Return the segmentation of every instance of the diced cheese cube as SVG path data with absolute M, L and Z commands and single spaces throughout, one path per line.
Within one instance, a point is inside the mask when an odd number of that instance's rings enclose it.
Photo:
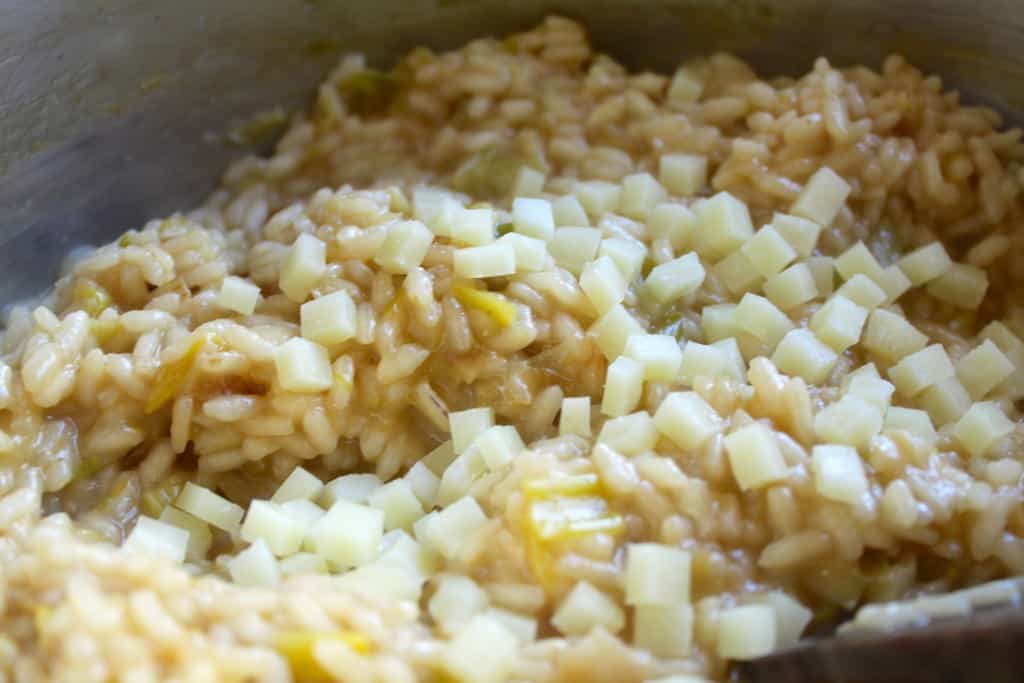
M 872 438 L 881 431 L 883 420 L 883 412 L 878 406 L 855 395 L 845 395 L 837 401 L 818 412 L 814 421 L 815 434 L 824 442 L 847 445 L 857 448 L 865 448 Z
M 458 500 L 439 511 L 432 525 L 431 540 L 436 550 L 444 557 L 450 561 L 459 559 L 463 551 L 472 540 L 487 524 L 487 518 L 477 502 L 471 497 L 466 496 Z
M 787 467 L 772 430 L 759 423 L 753 423 L 729 434 L 724 439 L 724 445 L 733 474 L 740 488 L 745 491 L 760 488 L 785 479 L 788 473 Z
M 880 279 L 876 281 L 886 294 L 885 305 L 891 305 L 912 287 L 911 282 L 897 265 L 893 264 L 883 269 Z
M 678 253 L 691 246 L 696 227 L 696 217 L 690 209 L 679 204 L 665 203 L 657 205 L 650 215 L 647 222 L 648 232 L 652 239 L 664 239 L 668 241 L 674 252 Z
M 1015 427 L 1014 423 L 1008 419 L 998 404 L 993 402 L 980 402 L 971 406 L 955 425 L 953 429 L 953 436 L 969 455 L 978 457 L 986 454 L 999 440 L 1012 433 Z
M 768 278 L 780 272 L 797 257 L 797 252 L 778 232 L 774 227 L 769 225 L 763 227 L 749 240 L 744 243 L 740 248 L 762 277 Z
M 449 424 L 452 442 L 455 453 L 461 454 L 472 444 L 479 435 L 494 425 L 494 410 L 488 406 L 461 411 L 449 412 Z
M 771 225 L 793 248 L 797 253 L 799 257 L 805 259 L 811 256 L 819 238 L 821 227 L 818 223 L 801 217 L 782 213 L 775 213 L 772 219 Z
M 682 351 L 676 338 L 670 335 L 643 334 L 630 336 L 624 350 L 624 355 L 635 360 L 643 366 L 643 379 L 653 381 L 670 381 L 676 378 L 679 372 L 682 356 Z
M 268 548 L 275 556 L 282 557 L 293 554 L 299 551 L 307 529 L 295 519 L 285 514 L 276 504 L 262 500 L 254 500 L 250 505 L 241 529 L 241 538 L 251 543 L 261 539 L 266 543 Z
M 484 208 L 476 209 L 462 209 L 456 212 L 451 223 L 450 234 L 452 241 L 460 245 L 477 246 L 487 245 L 493 242 L 495 238 L 495 218 L 493 209 Z
M 536 196 L 542 193 L 546 180 L 545 174 L 528 166 L 524 165 L 519 168 L 513 189 L 513 194 L 517 197 L 531 197 Z
M 688 604 L 664 603 L 639 605 L 635 610 L 634 619 L 634 646 L 647 650 L 658 657 L 684 658 L 690 653 L 693 635 L 694 609 Z
M 556 229 L 548 245 L 549 250 L 557 265 L 578 276 L 586 264 L 595 259 L 601 243 L 601 231 L 595 228 L 571 227 L 564 227 Z
M 655 206 L 663 201 L 667 196 L 665 189 L 650 173 L 638 173 L 625 176 L 622 181 L 622 192 L 619 200 L 618 209 L 621 214 L 637 220 L 646 220 Z
M 598 442 L 606 444 L 613 449 L 625 455 L 633 455 L 652 450 L 657 442 L 658 432 L 653 420 L 647 411 L 641 411 L 607 420 L 604 424 L 598 436 Z
M 271 500 L 276 503 L 283 503 L 291 500 L 300 499 L 314 500 L 319 496 L 325 486 L 322 481 L 317 477 L 301 467 L 295 467 L 273 495 Z
M 627 547 L 625 581 L 625 602 L 629 605 L 663 605 L 690 602 L 690 583 L 691 557 L 690 553 L 681 549 L 655 543 L 629 543 Z
M 599 256 L 607 256 L 613 261 L 628 284 L 632 282 L 641 271 L 647 254 L 647 248 L 641 243 L 635 240 L 618 237 L 603 239 L 599 249 Z
M 365 564 L 374 560 L 378 556 L 381 539 L 383 535 L 384 513 L 380 510 L 342 500 L 338 500 L 314 526 L 309 532 L 312 550 L 338 569 L 347 569 Z
M 661 156 L 659 160 L 659 176 L 662 184 L 671 194 L 682 197 L 687 197 L 699 194 L 707 184 L 708 162 L 706 157 L 697 155 L 685 154 L 667 154 Z
M 533 272 L 545 270 L 549 267 L 551 261 L 545 241 L 516 233 L 508 233 L 497 240 L 498 244 L 512 247 L 515 257 L 515 264 L 517 272 Z
M 710 345 L 705 345 L 690 340 L 683 349 L 682 354 L 679 373 L 679 379 L 686 386 L 693 386 L 698 376 L 713 377 L 721 376 L 730 374 L 730 360 L 727 353 L 723 349 Z
M 697 255 L 693 252 L 654 267 L 649 274 L 645 282 L 646 290 L 657 303 L 664 304 L 693 294 L 703 282 L 705 277 L 705 271 Z
M 701 326 L 706 340 L 712 342 L 727 338 L 735 337 L 741 330 L 736 317 L 736 304 L 716 304 L 703 307 L 701 314 Z
M 918 402 L 928 413 L 935 424 L 941 426 L 957 421 L 965 414 L 972 404 L 970 397 L 959 381 L 954 377 L 950 377 L 926 387 L 918 396 Z
M 207 523 L 188 513 L 171 506 L 166 506 L 161 512 L 159 521 L 181 529 L 188 533 L 188 542 L 186 548 L 185 559 L 193 561 L 200 561 L 205 559 L 212 544 L 212 534 Z M 173 547 L 173 540 L 168 545 Z
M 821 225 L 827 227 L 831 224 L 843 206 L 851 190 L 850 185 L 841 177 L 828 167 L 821 167 L 809 180 L 794 203 L 791 210 L 793 214 L 812 220 Z
M 742 354 L 736 338 L 728 338 L 715 341 L 711 345 L 712 347 L 723 352 L 726 357 L 726 363 L 722 370 L 721 374 L 741 383 L 745 382 L 747 373 L 747 365 Z
M 975 310 L 981 305 L 988 288 L 988 276 L 986 271 L 971 265 L 963 264 L 952 264 L 945 272 L 928 283 L 927 290 L 930 295 L 940 300 L 962 309 L 969 310 Z
M 173 504 L 180 509 L 212 525 L 233 535 L 238 533 L 240 523 L 245 511 L 239 506 L 208 489 L 188 481 Z
M 559 421 L 559 436 L 574 435 L 589 438 L 592 432 L 591 427 L 591 402 L 589 397 L 568 397 L 563 399 Z
M 479 451 L 487 468 L 492 471 L 500 468 L 512 462 L 525 448 L 523 441 L 515 427 L 503 425 L 489 427 L 475 439 L 474 444 Z
M 812 300 L 817 296 L 818 292 L 813 273 L 806 263 L 797 263 L 766 280 L 763 286 L 765 294 L 770 301 L 783 311 L 787 311 Z
M 217 304 L 226 309 L 245 315 L 252 315 L 261 297 L 261 292 L 259 286 L 244 279 L 234 276 L 226 276 L 223 281 L 217 297 Z
M 877 283 L 881 283 L 885 278 L 882 268 L 875 257 L 861 241 L 848 249 L 835 260 L 836 269 L 844 280 L 848 280 L 857 274 L 863 274 Z
M 724 422 L 714 409 L 700 396 L 694 392 L 674 392 L 665 397 L 654 416 L 654 423 L 660 433 L 684 450 L 691 451 L 701 447 L 709 439 L 723 430 Z
M 867 309 L 874 309 L 884 303 L 887 297 L 885 291 L 877 284 L 865 275 L 857 273 L 839 288 L 836 293 L 847 298 L 856 304 Z
M 894 362 L 922 349 L 927 345 L 928 337 L 919 331 L 902 316 L 884 309 L 876 309 L 870 314 L 862 343 L 864 348 L 882 358 Z
M 725 286 L 730 293 L 737 296 L 758 289 L 763 284 L 763 278 L 748 258 L 741 250 L 737 250 L 714 265 L 711 270 L 714 274 Z
M 162 559 L 175 563 L 180 563 L 185 559 L 189 543 L 189 532 L 175 525 L 145 516 L 140 516 L 132 530 L 128 535 L 123 546 L 126 551 L 139 554 Z
M 642 395 L 644 376 L 644 366 L 638 361 L 624 355 L 619 357 L 608 366 L 601 406 L 602 414 L 612 417 L 619 417 L 627 414 L 636 409 Z
M 516 272 L 516 251 L 508 242 L 459 249 L 455 251 L 453 262 L 456 275 L 467 278 L 484 278 L 511 275 Z
M 295 499 L 278 504 L 281 512 L 297 522 L 307 530 L 316 524 L 326 511 L 314 502 L 304 499 Z
M 370 507 L 380 510 L 383 514 L 383 525 L 385 530 L 401 529 L 410 530 L 413 524 L 424 515 L 424 510 L 409 481 L 403 478 L 394 480 L 378 488 L 369 495 L 368 502 Z
M 852 505 L 857 504 L 868 490 L 868 484 L 862 461 L 858 453 L 854 448 L 845 445 L 829 444 L 814 446 L 812 453 L 812 466 L 815 478 L 815 486 L 819 495 L 831 500 Z
M 815 285 L 819 296 L 825 297 L 833 293 L 834 289 L 835 271 L 835 261 L 832 257 L 822 256 L 816 256 L 807 259 L 806 264 L 811 271 L 815 281 Z
M 440 482 L 440 478 L 430 470 L 428 466 L 421 461 L 414 464 L 409 470 L 404 477 L 426 510 L 433 507 L 436 499 Z
M 793 327 L 792 321 L 772 303 L 763 297 L 749 293 L 744 295 L 737 307 L 736 312 L 737 321 L 743 331 L 750 333 L 769 347 L 774 348 Z
M 642 334 L 646 331 L 622 305 L 618 304 L 612 307 L 597 320 L 588 330 L 588 335 L 592 337 L 606 357 L 611 360 L 621 355 L 630 336 L 637 334 Z
M 738 249 L 745 242 L 753 237 L 753 229 L 747 206 L 737 198 L 727 192 L 721 192 L 695 206 L 695 212 L 697 219 L 697 229 L 695 235 L 695 244 L 697 252 L 707 260 L 714 262 Z
M 771 653 L 776 646 L 776 617 L 773 609 L 766 605 L 747 605 L 726 609 L 720 614 L 718 625 L 717 652 L 722 659 L 741 660 L 753 659 Z
M 408 273 L 422 263 L 430 247 L 434 236 L 430 229 L 419 221 L 398 221 L 389 227 L 385 238 L 374 257 L 374 262 L 381 266 L 385 271 L 393 273 Z
M 475 616 L 487 609 L 489 602 L 487 594 L 477 583 L 467 576 L 456 574 L 443 574 L 436 578 L 436 588 L 427 605 L 427 609 L 432 619 L 448 633 L 453 633 Z
M 914 286 L 920 286 L 938 277 L 944 273 L 952 266 L 952 261 L 941 242 L 932 242 L 911 252 L 900 259 L 898 265 Z
M 811 317 L 809 326 L 818 338 L 840 354 L 858 341 L 868 315 L 868 311 L 842 296 L 834 295 Z
M 545 241 L 550 240 L 554 233 L 555 225 L 553 210 L 550 202 L 544 199 L 535 199 L 519 197 L 513 200 L 512 213 L 513 224 L 516 232 L 527 236 Z
M 562 227 L 569 226 L 582 226 L 588 224 L 588 218 L 586 212 L 578 199 L 572 195 L 565 195 L 555 200 L 552 205 L 553 215 L 556 226 Z
M 620 632 L 625 625 L 625 615 L 621 607 L 611 598 L 586 581 L 579 581 L 555 611 L 551 619 L 552 625 L 564 636 L 582 636 L 599 626 L 614 634 Z
M 955 371 L 947 353 L 941 344 L 934 344 L 921 350 L 906 356 L 898 363 L 889 369 L 888 373 L 897 390 L 906 397 L 914 397 L 926 388 L 941 381 L 955 376 Z
M 383 484 L 375 474 L 349 474 L 340 476 L 326 484 L 319 498 L 319 502 L 324 508 L 329 508 L 339 501 L 345 501 L 353 503 L 363 503 L 367 501 L 371 493 Z
M 836 353 L 828 346 L 819 340 L 809 329 L 793 329 L 779 342 L 771 359 L 780 371 L 787 374 L 800 377 L 810 383 L 822 383 L 827 379 L 838 358 Z
M 978 346 L 963 356 L 956 366 L 957 377 L 973 399 L 978 400 L 985 396 L 1014 372 L 1014 365 L 992 341 L 986 339 Z
M 326 270 L 326 246 L 322 241 L 307 233 L 303 233 L 298 236 L 290 249 L 283 263 L 279 279 L 279 287 L 286 296 L 293 301 L 301 303 L 308 297 L 310 291 Z
M 579 280 L 580 286 L 599 314 L 605 313 L 612 307 L 622 302 L 625 297 L 628 285 L 622 274 L 610 257 L 602 256 L 597 259 L 588 263 L 584 267 Z
M 891 383 L 884 380 L 877 376 L 869 376 L 863 373 L 851 378 L 845 391 L 847 394 L 857 396 L 877 406 L 884 413 L 889 407 L 895 388 Z
M 936 432 L 928 413 L 921 410 L 890 406 L 885 415 L 884 426 L 885 430 L 902 430 L 927 441 L 932 444 L 937 436 Z
M 476 479 L 485 473 L 487 467 L 475 446 L 471 446 L 445 469 L 439 484 L 436 500 L 437 505 L 443 507 L 467 495 Z
M 357 321 L 355 304 L 346 290 L 341 290 L 308 301 L 300 306 L 301 333 L 304 338 L 321 345 L 328 346 L 341 343 L 354 337 L 356 333 Z
M 508 679 L 515 666 L 518 653 L 518 643 L 515 635 L 499 622 L 491 617 L 481 614 L 472 618 L 444 648 L 441 658 L 443 668 L 450 676 L 451 680 L 469 683 L 502 683 Z
M 280 579 L 280 569 L 276 560 L 264 541 L 261 538 L 230 560 L 227 565 L 228 571 L 233 581 L 241 586 L 269 588 L 276 585 Z
M 278 382 L 285 391 L 301 393 L 316 393 L 328 390 L 333 382 L 333 373 L 329 356 L 327 350 L 321 345 L 300 337 L 295 337 L 275 348 L 275 361 Z
M 574 194 L 589 216 L 595 219 L 606 213 L 615 210 L 619 202 L 622 190 L 620 185 L 605 181 L 594 180 L 590 181 L 577 182 L 574 187 Z

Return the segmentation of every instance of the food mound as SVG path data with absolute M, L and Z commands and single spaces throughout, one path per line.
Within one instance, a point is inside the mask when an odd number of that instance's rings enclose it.
M 42 306 L 15 309 L 4 334 L 0 381 L 0 667 L 3 680 L 91 683 L 522 681 L 686 682 L 726 679 L 730 666 L 833 629 L 866 604 L 944 594 L 946 612 L 970 608 L 972 596 L 1024 571 L 1020 398 L 1024 397 L 1022 137 L 989 109 L 970 107 L 895 56 L 881 70 L 833 68 L 821 58 L 803 78 L 765 78 L 725 53 L 686 62 L 672 76 L 631 72 L 590 48 L 579 25 L 554 17 L 531 31 L 441 54 L 417 48 L 388 73 L 349 55 L 321 87 L 311 112 L 295 114 L 272 156 L 238 161 L 203 207 L 147 224 L 75 260 Z M 874 609 L 853 624 L 880 627 L 901 610 Z

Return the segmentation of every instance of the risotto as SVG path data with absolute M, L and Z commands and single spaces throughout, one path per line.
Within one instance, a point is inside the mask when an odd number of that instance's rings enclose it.
M 991 110 L 971 106 L 894 55 L 881 68 L 834 68 L 823 58 L 802 78 L 766 78 L 726 53 L 686 62 L 673 74 L 633 73 L 591 48 L 577 23 L 551 17 L 535 30 L 441 54 L 417 48 L 388 73 L 348 55 L 320 88 L 311 111 L 295 114 L 272 156 L 238 161 L 202 207 L 147 224 L 75 260 L 42 305 L 10 313 L 0 368 L 0 681 L 281 682 L 722 681 L 732 663 L 773 652 L 849 619 L 863 604 L 905 602 L 864 609 L 854 625 L 879 627 L 931 595 L 943 595 L 945 614 L 969 610 L 973 596 L 1017 596 L 1012 577 L 1024 573 L 1023 432 L 1017 403 L 1024 395 L 1023 143 Z

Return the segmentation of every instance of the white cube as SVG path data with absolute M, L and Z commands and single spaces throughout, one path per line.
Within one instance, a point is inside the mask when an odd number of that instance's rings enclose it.
M 716 377 L 730 374 L 731 361 L 726 351 L 713 345 L 705 345 L 698 342 L 689 341 L 684 348 L 682 354 L 679 373 L 679 380 L 686 386 L 693 386 L 697 377 Z
M 831 500 L 855 506 L 869 489 L 862 461 L 856 449 L 844 445 L 830 444 L 814 446 L 812 453 L 812 463 L 815 479 L 815 486 L 819 495 Z
M 868 310 L 839 295 L 834 295 L 811 317 L 809 325 L 811 329 L 820 340 L 828 345 L 837 353 L 841 353 L 860 340 L 861 333 L 868 315 Z
M 734 337 L 742 331 L 736 318 L 736 304 L 716 304 L 703 307 L 701 314 L 701 326 L 707 341 L 712 342 L 727 338 Z
M 624 216 L 638 220 L 646 220 L 652 210 L 668 196 L 664 188 L 650 173 L 638 173 L 625 176 L 622 181 L 622 192 L 619 199 L 618 210 Z
M 452 680 L 477 683 L 505 683 L 514 669 L 518 655 L 518 643 L 515 635 L 499 622 L 491 617 L 481 614 L 473 617 L 441 651 L 441 664 Z
M 279 278 L 279 286 L 282 292 L 291 300 L 300 303 L 308 297 L 310 291 L 326 270 L 326 246 L 321 240 L 307 233 L 303 233 L 298 236 L 290 248 L 282 266 Z
M 749 259 L 741 250 L 737 250 L 716 263 L 711 269 L 716 278 L 720 281 L 732 295 L 737 296 L 758 289 L 763 285 L 764 279 Z
M 691 246 L 696 228 L 696 217 L 690 209 L 680 204 L 664 203 L 655 207 L 648 218 L 647 225 L 649 234 L 652 240 L 663 239 L 668 241 L 674 252 L 678 253 Z
M 516 250 L 506 242 L 459 249 L 455 251 L 453 259 L 454 272 L 460 277 L 471 278 L 485 278 L 511 275 L 516 272 Z
M 275 362 L 278 381 L 283 390 L 300 393 L 314 393 L 325 391 L 332 386 L 333 376 L 330 359 L 327 350 L 322 346 L 304 338 L 296 337 L 275 348 Z
M 559 436 L 574 435 L 589 438 L 592 432 L 591 425 L 591 401 L 589 397 L 568 397 L 563 399 L 559 420 Z
M 817 413 L 814 421 L 815 433 L 823 442 L 848 445 L 858 448 L 865 448 L 873 437 L 881 431 L 883 420 L 883 412 L 878 406 L 854 395 L 847 395 Z
M 254 283 L 235 276 L 226 276 L 223 281 L 217 297 L 217 303 L 222 307 L 243 315 L 252 315 L 261 297 L 260 288 Z
M 690 575 L 692 558 L 689 552 L 657 543 L 632 543 L 627 545 L 625 581 L 625 602 L 629 605 L 664 605 L 690 602 Z
M 586 264 L 583 269 L 579 281 L 580 287 L 584 292 L 599 314 L 605 313 L 612 307 L 622 302 L 625 297 L 628 286 L 626 280 L 611 258 L 607 256 L 602 256 L 597 259 Z
M 227 565 L 228 571 L 233 581 L 241 586 L 269 588 L 276 585 L 280 579 L 280 569 L 276 560 L 264 541 L 261 538 L 230 560 Z
M 645 286 L 653 300 L 661 304 L 665 304 L 690 295 L 696 291 L 704 281 L 705 271 L 696 253 L 691 252 L 685 255 L 654 267 L 649 274 L 645 282 Z
M 815 256 L 807 259 L 805 263 L 811 271 L 814 278 L 817 291 L 819 296 L 825 297 L 833 293 L 834 289 L 835 273 L 835 262 L 834 258 L 826 256 Z
M 684 658 L 689 655 L 692 646 L 694 613 L 693 607 L 687 604 L 675 603 L 639 605 L 634 612 L 634 645 L 660 657 L 675 658 Z
M 189 532 L 177 526 L 145 516 L 140 516 L 132 530 L 126 538 L 123 546 L 126 551 L 163 559 L 175 563 L 181 563 L 185 558 L 189 543 Z
M 261 539 L 266 543 L 269 550 L 278 557 L 284 557 L 298 552 L 307 530 L 300 522 L 284 513 L 277 505 L 269 501 L 254 500 L 250 505 L 241 529 L 241 538 L 251 543 Z
M 763 286 L 764 293 L 770 301 L 783 311 L 787 311 L 812 300 L 818 296 L 818 292 L 814 275 L 807 263 L 797 263 L 766 280 Z
M 924 348 L 928 341 L 928 337 L 919 331 L 902 316 L 884 309 L 877 309 L 871 312 L 863 337 L 862 344 L 865 349 L 890 362 L 897 361 Z
M 341 343 L 354 337 L 356 333 L 357 319 L 355 303 L 345 290 L 340 290 L 303 303 L 300 309 L 301 335 L 305 338 L 322 345 L 327 346 Z
M 544 199 L 519 198 L 513 200 L 512 213 L 513 225 L 516 232 L 531 237 L 546 241 L 550 240 L 554 233 L 555 227 L 555 221 L 551 203 Z
M 601 231 L 595 228 L 573 227 L 556 228 L 553 236 L 548 244 L 549 251 L 559 266 L 578 276 L 582 271 L 585 264 L 593 260 L 596 256 L 601 243 L 602 236 Z
M 473 443 L 480 453 L 487 468 L 492 471 L 505 466 L 512 462 L 525 448 L 523 441 L 515 427 L 506 425 L 491 426 L 476 437 Z
M 477 502 L 472 498 L 467 496 L 460 499 L 439 511 L 433 525 L 431 539 L 435 549 L 450 562 L 459 559 L 463 551 L 487 523 L 487 518 Z
M 770 348 L 774 348 L 789 331 L 794 327 L 792 321 L 770 301 L 760 296 L 748 293 L 744 295 L 737 307 L 736 312 L 737 321 L 741 329 L 751 334 Z
M 793 214 L 812 220 L 823 226 L 829 227 L 843 206 L 851 190 L 850 185 L 841 177 L 828 167 L 821 167 L 808 181 L 791 208 Z
M 897 390 L 906 397 L 914 397 L 926 388 L 934 384 L 955 376 L 955 370 L 945 350 L 941 344 L 933 344 L 905 357 L 889 369 L 888 373 Z
M 643 389 L 644 373 L 644 367 L 640 362 L 624 355 L 617 358 L 608 366 L 601 406 L 602 414 L 612 417 L 619 417 L 627 414 L 634 410 L 639 403 Z
M 244 511 L 241 507 L 206 488 L 195 484 L 191 482 L 187 482 L 181 492 L 175 500 L 174 505 L 180 509 L 232 535 L 237 535 Z
M 315 500 L 323 490 L 324 486 L 320 479 L 301 467 L 296 466 L 272 496 L 272 501 L 276 503 L 282 503 L 292 500 L 300 499 Z
M 418 221 L 399 221 L 389 226 L 385 238 L 374 257 L 374 262 L 388 272 L 403 274 L 411 271 L 422 263 L 431 245 L 434 235 L 424 224 Z
M 557 226 L 582 226 L 588 224 L 588 218 L 583 206 L 575 196 L 571 195 L 565 195 L 553 201 L 552 208 L 554 220 Z
M 880 285 L 886 278 L 883 269 L 877 260 L 864 243 L 859 241 L 834 260 L 836 269 L 844 280 L 848 280 L 858 273 L 865 275 Z
M 450 236 L 453 242 L 460 245 L 481 246 L 492 243 L 495 238 L 495 217 L 493 209 L 487 208 L 479 208 L 475 209 L 461 209 L 456 212 L 453 218 L 450 229 Z
M 824 382 L 830 374 L 838 358 L 837 354 L 828 346 L 819 340 L 809 329 L 793 329 L 779 342 L 771 359 L 780 371 L 789 375 L 801 377 L 809 383 L 816 384 Z
M 515 257 L 515 267 L 518 272 L 534 272 L 548 269 L 552 262 L 546 244 L 543 240 L 515 233 L 509 233 L 498 239 L 496 243 L 512 247 Z
M 641 243 L 635 240 L 621 237 L 604 238 L 599 248 L 599 255 L 609 257 L 614 262 L 627 283 L 631 283 L 641 271 L 647 255 L 647 248 Z
M 687 197 L 699 194 L 707 184 L 708 162 L 706 157 L 697 155 L 685 154 L 667 154 L 661 156 L 659 160 L 659 175 L 661 182 L 668 191 L 676 196 Z
M 564 636 L 584 636 L 594 628 L 601 626 L 614 635 L 625 627 L 625 615 L 621 607 L 611 598 L 586 581 L 580 581 L 565 598 L 552 615 L 551 624 Z
M 963 356 L 956 365 L 956 375 L 973 399 L 978 400 L 984 397 L 1014 372 L 1014 365 L 1004 353 L 990 340 L 986 340 Z
M 611 360 L 621 355 L 630 336 L 646 333 L 644 329 L 636 320 L 621 304 L 617 304 L 604 313 L 588 330 L 588 334 L 596 343 L 607 358 Z
M 890 406 L 886 412 L 883 426 L 885 430 L 902 430 L 933 444 L 937 437 L 936 431 L 930 417 L 926 411 L 895 406 Z
M 911 252 L 900 259 L 898 265 L 914 286 L 920 286 L 944 274 L 954 264 L 943 246 L 940 242 L 932 242 Z
M 780 272 L 797 257 L 797 252 L 778 232 L 774 227 L 769 225 L 763 227 L 749 240 L 739 248 L 747 257 L 761 276 L 768 278 Z
M 370 507 L 380 510 L 383 514 L 383 528 L 388 531 L 399 529 L 411 530 L 413 524 L 424 515 L 423 507 L 409 481 L 403 478 L 391 481 L 373 491 L 369 496 L 367 501 Z
M 865 275 L 858 273 L 848 280 L 837 290 L 837 294 L 845 297 L 858 305 L 870 310 L 874 309 L 883 304 L 887 298 L 886 292 L 877 284 Z
M 785 479 L 789 472 L 772 430 L 759 423 L 753 423 L 727 435 L 723 441 L 733 474 L 740 488 L 745 491 L 760 488 Z
M 345 569 L 361 566 L 377 558 L 383 533 L 384 514 L 381 510 L 341 500 L 334 504 L 309 532 L 313 551 L 338 569 Z
M 319 503 L 323 506 L 329 508 L 337 502 L 342 500 L 354 503 L 363 503 L 367 501 L 371 493 L 383 484 L 377 475 L 366 473 L 343 475 L 334 479 L 326 484 L 318 499 Z
M 992 402 L 982 402 L 973 404 L 959 420 L 954 427 L 953 432 L 954 437 L 970 456 L 983 456 L 1000 440 L 1013 432 L 1015 425 L 1004 413 L 999 404 Z
M 578 182 L 574 186 L 574 194 L 589 216 L 595 219 L 608 212 L 614 211 L 618 204 L 622 190 L 620 185 L 605 181 L 595 180 Z
M 816 222 L 797 216 L 781 213 L 775 213 L 772 219 L 771 225 L 793 248 L 797 253 L 799 257 L 805 259 L 811 256 L 817 243 L 822 227 Z
M 966 310 L 975 310 L 981 305 L 989 285 L 988 276 L 985 270 L 966 264 L 952 264 L 945 272 L 928 283 L 927 290 L 930 295 L 953 306 Z
M 737 249 L 753 236 L 753 228 L 747 206 L 741 201 L 727 192 L 721 192 L 695 206 L 697 225 L 695 244 L 698 254 L 710 261 L 716 261 Z
M 662 334 L 644 334 L 630 336 L 624 350 L 624 355 L 635 360 L 641 364 L 643 369 L 643 379 L 652 381 L 670 381 L 676 378 L 679 372 L 682 358 L 682 351 L 676 338 L 670 335 Z
M 723 430 L 724 422 L 714 409 L 699 395 L 694 392 L 674 392 L 665 397 L 654 416 L 654 422 L 658 431 L 684 450 L 691 451 L 700 447 L 709 439 Z
M 743 660 L 753 659 L 771 653 L 775 647 L 776 639 L 776 620 L 774 610 L 766 605 L 748 605 L 726 609 L 720 615 L 718 625 L 717 652 L 722 659 Z
M 491 407 L 482 407 L 459 411 L 449 412 L 449 427 L 452 439 L 452 443 L 455 453 L 461 454 L 472 444 L 479 435 L 494 425 L 494 413 Z
M 650 415 L 644 411 L 640 411 L 625 416 L 613 418 L 605 422 L 598 436 L 598 442 L 606 444 L 615 450 L 625 455 L 633 455 L 652 450 L 657 442 L 658 432 Z

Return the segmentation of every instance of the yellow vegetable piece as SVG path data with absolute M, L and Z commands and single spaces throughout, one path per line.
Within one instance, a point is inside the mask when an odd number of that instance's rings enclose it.
M 524 482 L 523 487 L 524 493 L 531 498 L 547 498 L 559 495 L 564 496 L 583 496 L 596 494 L 600 492 L 600 483 L 597 474 L 584 474 L 557 478 L 528 480 Z
M 182 386 L 198 355 L 208 341 L 212 341 L 212 335 L 198 337 L 194 340 L 184 355 L 178 359 L 160 367 L 156 374 L 152 391 L 144 409 L 146 414 L 151 414 L 176 397 Z
M 275 646 L 288 662 L 295 680 L 299 683 L 312 683 L 333 680 L 331 676 L 319 663 L 315 657 L 315 648 L 318 643 L 326 641 L 335 641 L 342 642 L 359 654 L 369 654 L 374 646 L 369 639 L 356 631 L 344 630 L 333 632 L 320 632 L 301 630 L 280 632 L 276 637 Z
M 453 290 L 456 299 L 466 307 L 482 311 L 503 327 L 507 327 L 515 321 L 517 312 L 516 307 L 504 295 L 484 290 L 480 290 L 464 285 L 456 285 Z
M 347 75 L 338 85 L 339 92 L 345 99 L 346 103 L 351 111 L 361 116 L 384 113 L 391 105 L 399 89 L 399 82 L 394 76 L 372 69 L 367 69 Z
M 41 639 L 46 637 L 47 632 L 53 616 L 53 608 L 46 606 L 40 606 L 34 609 L 34 626 L 37 634 Z
M 109 293 L 100 285 L 90 280 L 78 280 L 73 288 L 72 294 L 74 302 L 93 318 L 98 316 L 111 305 L 112 299 Z

